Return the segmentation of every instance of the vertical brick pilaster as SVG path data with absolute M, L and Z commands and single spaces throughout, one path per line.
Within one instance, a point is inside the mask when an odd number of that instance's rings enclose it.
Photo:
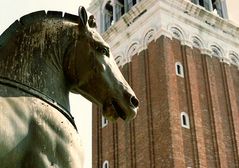
M 229 66 L 228 65 L 225 69 L 225 73 L 226 73 L 228 89 L 229 99 L 231 106 L 232 124 L 233 122 L 234 131 L 233 135 L 235 139 L 234 149 L 236 166 L 239 167 L 238 163 L 239 159 L 238 160 L 239 152 L 239 113 L 239 98 L 238 100 L 239 94 L 239 72 L 237 67 L 232 65 L 231 67 Z
M 228 136 L 230 136 L 229 142 L 227 143 L 231 143 L 231 145 L 227 147 L 233 148 L 231 149 L 230 150 L 232 154 L 231 159 L 229 162 L 233 162 L 231 164 L 231 166 L 235 167 L 239 167 L 239 159 L 237 142 L 236 137 L 235 126 L 233 118 L 233 111 L 232 101 L 233 101 L 230 96 L 229 79 L 228 79 L 230 75 L 229 73 L 228 75 L 228 71 L 229 65 L 222 63 L 221 65 L 223 82 L 223 86 L 224 88 L 226 105 L 225 105 L 227 110 L 228 122 L 227 124 L 229 129 L 228 134 Z M 237 108 L 236 104 L 234 107 L 235 108 Z M 233 87 L 233 85 L 230 86 Z
M 170 118 L 170 126 L 172 138 L 172 154 L 174 165 L 172 166 L 177 167 L 186 167 L 184 151 L 182 135 L 182 131 L 180 121 L 180 114 L 181 110 L 179 108 L 179 99 L 177 81 L 177 77 L 175 74 L 175 62 L 174 53 L 176 52 L 180 52 L 180 50 L 175 50 L 175 49 L 171 40 L 165 37 L 164 40 L 164 52 L 165 56 L 166 72 L 167 83 L 168 95 L 169 108 Z
M 183 56 L 185 68 L 185 75 L 187 94 L 187 102 L 189 111 L 188 112 L 190 116 L 190 122 L 191 138 L 193 150 L 194 166 L 192 167 L 208 167 L 207 164 L 206 153 L 203 129 L 203 122 L 202 115 L 203 112 L 200 105 L 200 81 L 198 81 L 198 73 L 202 73 L 198 71 L 197 66 L 201 66 L 201 62 L 198 61 L 196 57 L 201 57 L 201 55 L 200 54 L 195 56 L 192 54 L 194 54 L 193 49 L 190 48 L 186 46 L 183 46 Z

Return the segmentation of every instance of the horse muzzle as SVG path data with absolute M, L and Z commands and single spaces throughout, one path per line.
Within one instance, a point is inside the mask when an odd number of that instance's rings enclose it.
M 125 121 L 127 122 L 135 118 L 136 116 L 139 104 L 139 102 L 135 95 L 133 96 L 129 94 L 128 94 L 126 95 L 125 96 L 125 100 L 123 101 L 118 100 L 120 99 L 113 99 L 109 101 L 103 105 L 103 114 L 108 120 L 112 121 L 116 121 L 119 117 Z

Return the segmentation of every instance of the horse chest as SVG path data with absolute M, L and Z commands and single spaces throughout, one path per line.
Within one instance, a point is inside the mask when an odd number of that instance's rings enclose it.
M 60 168 L 65 168 L 82 167 L 76 163 L 82 160 L 81 152 L 82 154 L 82 147 L 76 131 L 69 121 L 60 113 L 54 108 L 50 106 L 46 103 L 36 98 L 25 96 L 21 96 L 19 97 L 0 97 L 0 122 L 2 126 L 0 128 L 0 163 L 2 168 L 33 168 L 31 167 L 37 168 L 36 166 L 43 168 L 53 166 Z

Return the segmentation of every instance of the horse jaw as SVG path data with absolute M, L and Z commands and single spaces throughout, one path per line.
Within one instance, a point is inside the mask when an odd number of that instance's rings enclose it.
M 115 90 L 119 90 L 108 95 L 109 97 L 104 100 L 103 105 L 103 114 L 107 119 L 111 121 L 115 121 L 119 118 L 120 118 L 127 122 L 135 118 L 136 117 L 139 104 L 139 102 L 133 91 L 122 75 L 118 68 L 117 69 L 115 73 L 116 75 L 117 73 L 118 80 L 114 86 L 111 88 L 115 88 Z
M 114 122 L 119 118 L 120 118 L 127 122 L 135 118 L 137 114 L 138 107 L 136 107 L 130 106 L 130 108 L 126 108 L 119 102 L 115 100 L 111 100 L 111 102 L 107 103 L 106 102 L 103 106 L 103 115 L 109 120 L 113 122 Z
M 132 105 L 135 104 L 130 102 L 132 101 L 122 101 L 122 99 L 116 97 L 112 97 L 110 96 L 107 98 L 103 100 L 96 99 L 94 95 L 93 97 L 89 92 L 82 91 L 86 89 L 86 88 L 83 89 L 75 88 L 74 92 L 72 89 L 73 94 L 74 93 L 80 94 L 90 101 L 102 107 L 102 112 L 104 117 L 106 117 L 109 121 L 114 122 L 119 118 L 120 118 L 127 122 L 135 118 L 137 114 L 138 106 L 138 101 L 136 97 L 132 94 L 135 98 L 137 102 L 136 105 Z M 126 96 L 128 99 L 125 100 L 131 99 L 133 98 L 128 98 L 128 97 L 130 96 Z M 127 92 L 128 93 L 124 95 L 132 95 Z M 87 85 L 87 89 L 89 86 L 90 85 Z

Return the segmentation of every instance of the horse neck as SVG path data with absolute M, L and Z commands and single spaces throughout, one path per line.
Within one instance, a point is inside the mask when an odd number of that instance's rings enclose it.
M 62 22 L 56 21 L 50 23 L 45 21 L 43 22 L 37 23 L 22 30 L 15 39 L 13 39 L 4 48 L 0 49 L 0 57 L 1 61 L 0 66 L 0 76 L 17 82 L 30 87 L 45 95 L 51 99 L 55 100 L 55 101 L 69 111 L 69 89 L 64 75 L 63 68 L 64 55 L 66 48 L 69 44 L 67 44 L 68 39 L 65 38 L 71 38 L 70 35 L 67 36 L 64 34 L 66 30 Z M 54 23 L 58 22 L 58 24 Z M 67 31 L 68 33 L 71 31 Z

